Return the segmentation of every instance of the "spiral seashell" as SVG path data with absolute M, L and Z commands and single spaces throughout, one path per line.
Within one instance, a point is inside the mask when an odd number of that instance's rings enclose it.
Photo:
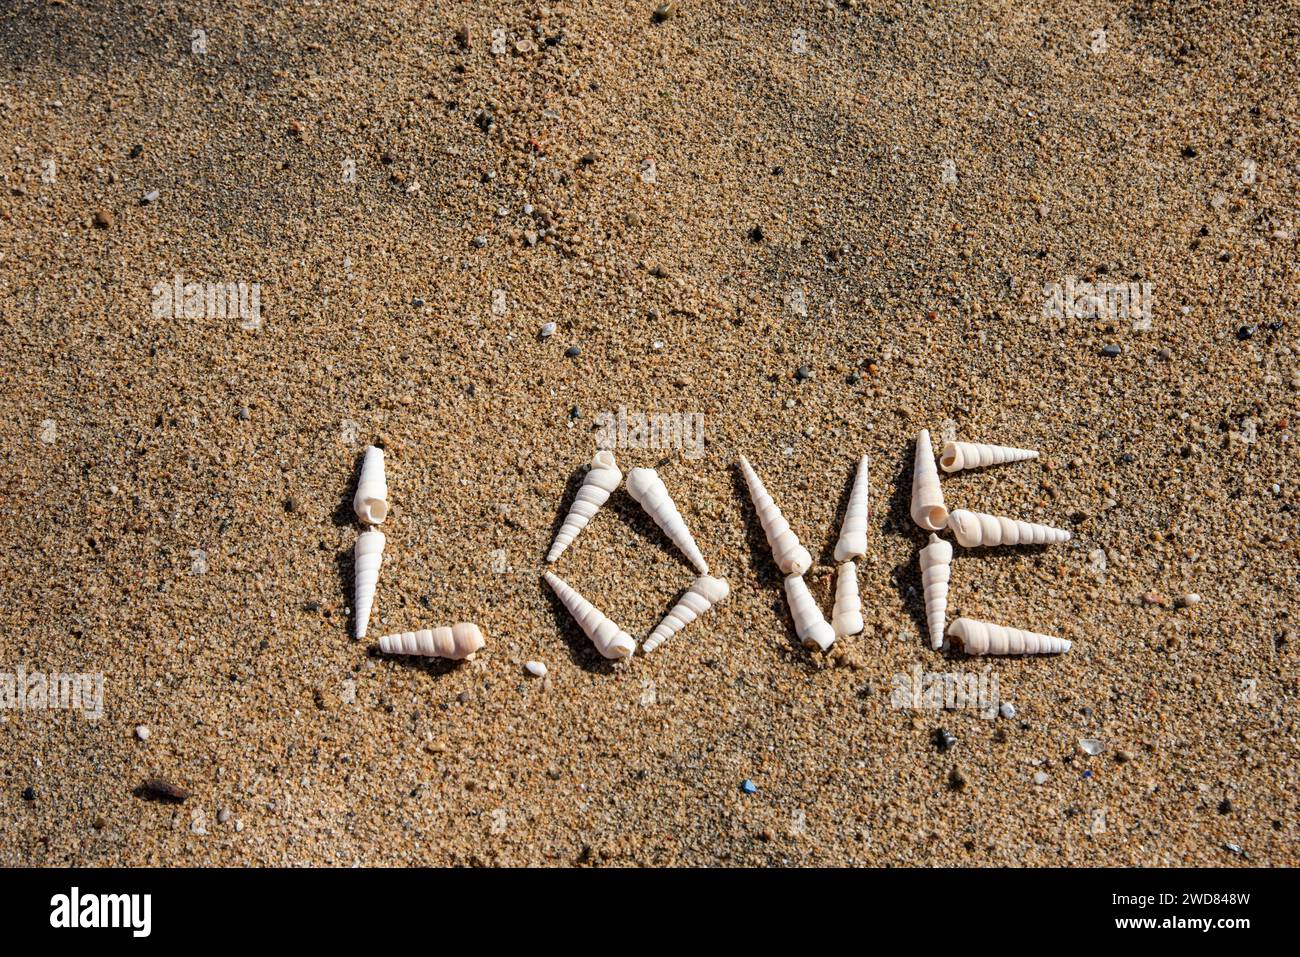
M 920 564 L 924 594 L 925 609 L 932 649 L 937 650 L 942 647 L 946 620 L 947 599 L 953 550 L 950 543 L 931 532 L 928 545 L 920 552 Z
M 1071 532 L 1045 525 L 959 509 L 950 514 L 948 524 L 963 547 L 1011 545 L 1030 545 L 1064 543 L 1072 537 Z
M 869 467 L 868 456 L 863 455 L 860 460 L 851 494 L 847 506 L 843 526 L 833 554 L 836 562 L 865 557 L 867 546 L 867 527 L 869 486 L 868 471 Z
M 863 630 L 864 626 L 855 563 L 851 561 L 843 563 L 838 569 L 836 585 L 835 600 L 832 612 L 832 627 L 836 637 L 845 637 L 857 634 Z
M 379 649 L 387 654 L 427 656 L 458 660 L 470 657 L 484 646 L 484 638 L 477 624 L 461 622 L 449 627 L 445 626 L 384 636 L 379 639 Z
M 910 513 L 915 523 L 928 531 L 938 531 L 944 527 L 948 519 L 948 514 L 940 487 L 929 431 L 923 428 L 918 434 L 915 450 Z
M 815 647 L 823 651 L 829 649 L 836 639 L 835 631 L 825 620 L 801 575 L 791 574 L 785 578 L 785 587 L 788 603 L 795 626 L 796 634 L 803 646 L 810 649 Z
M 959 639 L 967 655 L 1005 655 L 1065 653 L 1071 649 L 1072 641 L 977 620 L 959 617 L 948 628 L 948 635 Z
M 387 500 L 388 491 L 386 482 L 383 450 L 375 446 L 367 446 L 353 503 L 355 513 L 361 522 L 372 525 L 379 525 L 385 520 L 389 508 Z
M 710 609 L 714 604 L 725 599 L 730 591 L 728 583 L 723 579 L 705 575 L 698 578 L 643 643 L 642 649 L 645 654 L 650 652 Z
M 807 549 L 802 546 L 747 459 L 742 455 L 739 460 L 747 485 L 750 496 L 777 566 L 785 575 L 801 575 L 812 566 L 812 558 Z
M 561 527 L 556 536 L 546 557 L 548 563 L 556 561 L 568 546 L 586 526 L 595 513 L 607 500 L 609 496 L 622 480 L 622 473 L 617 467 L 613 453 L 607 449 L 596 453 L 590 465 L 589 470 Z
M 994 465 L 1035 459 L 1040 455 L 1037 451 L 997 445 L 950 441 L 945 443 L 939 462 L 944 471 L 951 473 L 964 469 L 979 468 Z
M 375 529 L 361 533 L 354 546 L 354 603 L 355 637 L 359 639 L 365 637 L 372 608 L 385 540 L 384 534 Z
M 574 619 L 604 657 L 614 659 L 629 657 L 635 652 L 635 643 L 631 636 L 619 627 L 563 580 L 554 574 L 547 571 L 543 578 L 561 601 Z
M 709 567 L 662 480 L 653 468 L 634 468 L 627 473 L 627 491 L 645 510 L 655 522 L 684 554 L 700 574 L 708 575 Z

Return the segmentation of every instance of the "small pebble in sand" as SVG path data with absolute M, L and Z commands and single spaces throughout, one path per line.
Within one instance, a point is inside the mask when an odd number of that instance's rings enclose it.
M 1241 341 L 1246 341 L 1254 336 L 1258 329 L 1258 325 L 1253 324 L 1249 325 L 1243 325 L 1238 328 L 1236 334 L 1237 339 Z
M 565 357 L 574 358 L 580 355 L 581 349 L 577 345 L 571 346 L 565 351 Z
M 757 243 L 762 242 L 765 237 L 763 228 L 760 224 L 752 227 L 748 234 L 748 237 L 751 242 Z
M 1101 349 L 1101 354 L 1106 357 L 1116 357 L 1120 355 L 1122 351 L 1122 346 L 1115 344 L 1108 344 Z
M 803 365 L 796 370 L 795 377 L 797 382 L 802 382 L 812 377 L 812 372 L 809 366 Z
M 752 795 L 756 793 L 758 789 L 752 780 L 748 779 L 744 779 L 739 787 L 743 793 Z
M 948 751 L 955 747 L 959 740 L 950 732 L 947 729 L 941 728 L 934 733 L 934 742 L 940 751 Z
M 675 16 L 677 12 L 677 6 L 675 2 L 666 2 L 657 6 L 652 15 L 652 21 L 656 23 L 662 23 L 667 21 Z
M 227 823 L 230 819 L 233 813 L 227 808 L 223 808 L 218 812 L 217 819 L 218 823 L 223 824 Z
M 148 205 L 157 202 L 160 196 L 159 190 L 151 190 L 143 195 L 141 199 L 141 205 Z
M 141 742 L 146 741 L 149 739 L 151 732 L 147 725 L 137 725 L 134 730 L 135 735 Z
M 546 322 L 540 329 L 538 334 L 541 339 L 547 339 L 555 333 L 558 325 L 554 322 Z
M 1046 783 L 1049 778 L 1048 774 L 1042 771 L 1038 771 L 1033 776 L 1033 780 L 1034 784 L 1040 786 Z
M 1002 702 L 999 707 L 999 714 L 1006 719 L 1012 719 L 1017 715 L 1017 710 L 1012 702 Z
M 96 228 L 103 229 L 108 229 L 113 225 L 114 219 L 110 211 L 105 210 L 95 211 L 93 218 L 93 223 Z
M 968 777 L 964 770 L 959 767 L 954 767 L 949 775 L 948 782 L 950 787 L 954 790 L 960 790 L 965 787 L 968 782 Z
M 472 245 L 476 248 L 484 248 L 488 243 L 487 237 L 481 235 L 475 237 L 472 241 Z
M 525 663 L 525 669 L 530 675 L 540 678 L 547 676 L 548 669 L 544 662 L 532 660 Z
M 1096 756 L 1102 752 L 1104 745 L 1100 740 L 1093 738 L 1078 739 L 1077 745 L 1080 751 L 1089 756 Z
M 33 786 L 27 786 L 22 793 L 22 799 L 29 802 L 33 802 L 36 797 L 36 792 Z
M 1196 593 L 1188 593 L 1179 597 L 1175 603 L 1180 607 L 1191 607 L 1201 603 L 1201 597 Z

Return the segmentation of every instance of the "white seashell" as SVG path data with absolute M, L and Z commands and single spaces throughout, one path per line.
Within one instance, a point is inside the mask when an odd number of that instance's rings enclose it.
M 1004 655 L 1064 653 L 1070 650 L 1072 642 L 1068 640 L 962 617 L 956 619 L 948 628 L 947 634 L 960 640 L 967 655 Z
M 614 659 L 629 657 L 634 653 L 635 643 L 631 636 L 620 628 L 564 581 L 554 574 L 547 571 L 543 578 L 559 598 L 569 612 L 604 657 Z
M 801 575 L 791 574 L 785 578 L 785 589 L 797 636 L 805 648 L 816 647 L 822 651 L 829 649 L 836 639 L 835 631 L 825 620 Z
M 367 446 L 353 503 L 355 512 L 359 520 L 366 524 L 377 525 L 384 521 L 388 513 L 387 490 L 384 463 L 384 451 L 376 446 Z
M 929 431 L 923 428 L 918 434 L 915 453 L 912 481 L 911 516 L 916 524 L 929 531 L 938 531 L 944 527 L 948 519 L 948 513 L 939 484 L 938 472 L 935 463 Z
M 953 551 L 950 543 L 931 532 L 929 543 L 920 553 L 920 564 L 924 594 L 925 609 L 932 649 L 936 650 L 942 647 L 946 620 L 947 599 Z
M 354 546 L 354 603 L 355 637 L 359 639 L 365 637 L 373 603 L 385 540 L 384 534 L 376 530 L 372 530 L 361 533 Z
M 1040 455 L 1037 451 L 997 445 L 950 441 L 945 443 L 939 462 L 944 471 L 951 473 L 964 469 L 979 468 L 994 465 L 1035 459 Z
M 865 556 L 867 547 L 867 524 L 869 491 L 868 466 L 868 456 L 863 455 L 860 460 L 852 491 L 849 499 L 841 532 L 834 551 L 834 560 L 840 562 Z
M 1063 543 L 1072 537 L 1071 532 L 1045 525 L 959 509 L 950 514 L 948 524 L 960 544 L 964 547 L 1011 545 L 1029 545 Z
M 484 638 L 479 627 L 475 624 L 462 622 L 449 627 L 445 626 L 384 636 L 379 639 L 379 649 L 388 654 L 427 656 L 458 660 L 470 657 L 484 646 Z
M 691 562 L 698 572 L 707 576 L 709 568 L 662 480 L 653 468 L 633 468 L 627 474 L 627 488 L 630 495 L 634 498 Z
M 836 586 L 835 601 L 832 612 L 832 627 L 836 637 L 845 637 L 857 634 L 864 628 L 857 577 L 857 571 L 855 563 L 851 561 L 843 564 L 838 569 Z
M 544 662 L 534 660 L 530 660 L 524 664 L 525 669 L 530 675 L 540 678 L 544 677 L 548 674 L 548 669 Z
M 643 643 L 642 650 L 648 654 L 669 638 L 709 610 L 715 604 L 729 596 L 729 586 L 725 579 L 705 575 L 696 579 L 687 591 Z
M 784 575 L 801 575 L 812 566 L 812 558 L 807 549 L 802 546 L 747 459 L 742 455 L 739 460 L 755 510 L 765 534 L 775 562 Z
M 613 453 L 605 449 L 596 453 L 586 476 L 564 521 L 553 542 L 546 559 L 547 563 L 556 561 L 567 547 L 586 526 L 595 513 L 607 500 L 609 496 L 622 480 L 622 473 L 617 467 Z

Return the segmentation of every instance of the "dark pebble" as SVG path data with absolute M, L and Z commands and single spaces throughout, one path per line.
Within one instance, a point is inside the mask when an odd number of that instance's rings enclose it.
M 806 365 L 802 365 L 796 371 L 795 376 L 797 381 L 802 382 L 812 377 L 812 370 Z
M 141 156 L 144 148 L 141 144 L 136 144 L 131 149 L 128 155 L 130 159 L 135 159 Z
M 940 751 L 946 751 L 950 750 L 957 745 L 958 741 L 954 735 L 944 728 L 939 728 L 934 735 L 934 742 Z
M 751 242 L 758 243 L 762 241 L 765 237 L 764 231 L 761 225 L 756 225 L 748 232 L 748 237 Z
M 565 356 L 571 358 L 577 357 L 581 353 L 580 347 L 574 345 L 565 350 Z
M 1218 812 L 1224 816 L 1233 812 L 1234 807 L 1230 799 L 1224 798 L 1218 806 Z
M 162 779 L 148 779 L 141 784 L 137 791 L 140 796 L 161 800 L 179 803 L 184 801 L 191 795 L 188 791 Z
M 595 164 L 597 157 L 594 152 L 588 152 L 582 156 L 579 162 L 583 166 L 590 166 Z
M 1110 344 L 1105 346 L 1101 350 L 1101 354 L 1106 357 L 1116 357 L 1120 355 L 1122 351 L 1122 346 L 1115 344 Z
M 1185 158 L 1195 158 L 1198 154 L 1197 150 L 1190 146 L 1188 146 L 1183 148 L 1181 155 Z
M 848 376 L 846 380 L 847 384 L 852 385 L 858 384 L 861 380 L 861 375 L 855 371 Z
M 30 802 L 34 801 L 36 797 L 36 792 L 33 786 L 29 786 L 23 790 L 22 795 L 23 800 Z
M 293 513 L 297 511 L 298 505 L 296 498 L 292 497 L 286 499 L 283 506 L 286 513 Z
M 1236 333 L 1237 340 L 1244 341 L 1253 337 L 1258 330 L 1258 326 L 1254 324 L 1240 326 Z

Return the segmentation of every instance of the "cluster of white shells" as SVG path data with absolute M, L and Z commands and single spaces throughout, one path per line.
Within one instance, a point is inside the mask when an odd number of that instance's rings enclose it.
M 775 562 L 785 576 L 785 591 L 797 638 L 806 647 L 826 651 L 840 638 L 858 634 L 864 628 L 857 574 L 857 561 L 866 555 L 869 488 L 869 459 L 864 454 L 859 461 L 841 532 L 834 551 L 834 559 L 840 563 L 836 578 L 835 600 L 830 624 L 825 620 L 803 577 L 812 565 L 811 555 L 802 545 L 749 461 L 742 455 L 739 464 L 758 518 L 763 529 Z
M 725 579 L 711 576 L 709 566 L 662 479 L 653 468 L 633 468 L 626 475 L 626 490 L 699 572 L 699 576 L 642 644 L 643 651 L 649 653 L 728 596 L 730 589 Z M 624 478 L 611 451 L 600 450 L 594 457 L 568 513 L 547 554 L 547 563 L 555 562 L 588 524 Z M 544 580 L 603 657 L 616 660 L 631 657 L 636 650 L 636 640 L 555 573 L 546 572 Z
M 390 654 L 427 656 L 458 660 L 471 657 L 485 645 L 480 627 L 472 623 L 462 622 L 453 625 L 383 636 L 378 641 L 380 651 Z M 357 639 L 365 639 L 374 602 L 386 539 L 382 532 L 372 527 L 359 535 L 354 547 L 354 634 Z M 352 504 L 358 519 L 367 526 L 377 526 L 385 520 L 389 510 L 384 451 L 376 446 L 367 446 Z
M 928 545 L 919 553 L 927 624 L 933 650 L 943 645 L 953 548 L 936 533 L 949 529 L 963 548 L 1064 543 L 1072 537 L 1069 531 L 1017 519 L 958 509 L 949 512 L 944 501 L 929 432 L 923 429 L 917 436 L 912 482 L 911 515 L 915 524 L 931 532 Z M 1070 640 L 962 617 L 946 628 L 946 634 L 961 641 L 964 652 L 975 655 L 1057 654 L 1071 649 Z M 950 441 L 946 442 L 938 462 L 946 472 L 1035 459 L 1038 452 L 1014 447 Z

